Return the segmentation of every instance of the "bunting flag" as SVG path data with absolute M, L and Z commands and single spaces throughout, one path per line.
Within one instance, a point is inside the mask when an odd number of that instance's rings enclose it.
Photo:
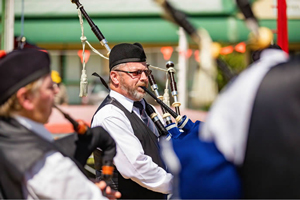
M 195 60 L 199 63 L 200 62 L 199 51 L 200 50 L 195 50 L 194 55 Z
M 167 47 L 161 47 L 161 53 L 162 53 L 165 60 L 169 60 L 171 58 L 173 51 L 173 47 L 169 46 L 165 46 Z
M 214 42 L 212 46 L 212 52 L 214 56 L 214 58 L 218 57 L 219 54 L 224 55 L 230 54 L 234 51 L 241 53 L 245 53 L 246 51 L 246 44 L 245 42 L 241 42 L 235 45 L 228 46 L 222 47 L 221 46 L 219 43 Z M 169 46 L 164 46 L 166 47 L 161 47 L 161 53 L 162 53 L 165 60 L 169 60 L 171 58 L 173 51 L 173 47 Z M 193 54 L 194 55 L 194 59 L 198 62 L 200 62 L 199 54 L 199 50 L 195 50 L 194 53 L 192 49 L 189 49 L 185 52 L 179 51 L 180 56 L 181 55 L 184 53 L 185 53 L 186 58 L 190 58 Z
M 85 58 L 85 62 L 88 62 L 90 55 L 90 51 L 89 50 L 85 50 L 84 52 L 85 56 L 84 54 Z M 83 63 L 83 53 L 82 55 L 83 51 L 84 50 L 78 50 L 78 52 L 77 53 L 81 60 L 81 63 Z
M 193 53 L 192 49 L 188 49 L 188 51 L 186 53 L 186 57 L 189 58 L 190 58 Z
M 179 52 L 180 55 L 183 55 L 184 54 L 186 58 L 190 58 L 193 53 L 193 50 L 192 49 L 188 49 L 186 52 L 180 51 Z
M 0 58 L 5 56 L 6 55 L 6 51 L 4 50 L 0 50 Z
M 246 43 L 245 42 L 241 42 L 239 43 L 235 46 L 234 50 L 241 53 L 245 53 L 246 51 Z
M 221 56 L 222 55 L 226 55 L 232 53 L 234 49 L 233 46 L 225 46 L 227 47 L 222 47 L 220 51 Z

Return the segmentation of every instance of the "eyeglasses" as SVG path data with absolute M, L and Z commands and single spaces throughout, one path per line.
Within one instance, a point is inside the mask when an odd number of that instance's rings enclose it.
M 130 72 L 132 71 L 128 71 L 118 70 L 117 69 L 113 71 L 123 72 L 129 74 L 131 74 L 133 78 L 141 76 L 142 73 L 144 72 L 146 76 L 147 76 L 151 75 L 152 71 L 153 70 L 140 70 L 134 71 Z

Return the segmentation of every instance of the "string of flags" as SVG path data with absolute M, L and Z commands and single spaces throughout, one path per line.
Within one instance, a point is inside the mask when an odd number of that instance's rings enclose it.
M 222 47 L 221 46 L 219 54 L 224 55 L 230 54 L 234 51 L 241 53 L 245 53 L 246 49 L 246 43 L 244 42 L 240 42 L 239 44 Z M 172 46 L 165 46 L 160 48 L 161 53 L 162 53 L 165 60 L 169 60 L 171 57 L 174 50 Z M 189 49 L 185 52 L 179 52 L 180 55 L 185 54 L 186 57 L 189 58 L 193 55 L 193 50 L 191 49 Z M 199 50 L 195 50 L 194 53 L 194 57 L 197 62 L 199 62 Z
M 239 44 L 222 47 L 220 48 L 219 53 L 219 54 L 224 55 L 230 54 L 234 51 L 241 53 L 245 53 L 246 49 L 246 43 L 244 42 L 240 42 Z M 171 57 L 174 51 L 174 47 L 170 46 L 164 46 L 163 48 L 162 46 L 160 50 L 163 55 L 164 59 L 165 60 L 170 60 Z M 194 59 L 198 62 L 200 61 L 199 58 L 199 50 L 195 50 L 194 53 L 192 49 L 189 49 L 185 52 L 179 52 L 180 55 L 185 54 L 186 58 L 190 58 L 193 54 L 194 55 Z M 90 56 L 90 52 L 89 50 L 85 50 L 85 62 L 87 62 Z M 78 56 L 80 57 L 81 61 L 83 63 L 82 50 L 78 50 Z

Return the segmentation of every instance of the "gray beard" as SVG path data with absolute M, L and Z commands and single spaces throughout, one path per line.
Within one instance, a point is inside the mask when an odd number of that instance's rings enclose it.
M 140 93 L 135 89 L 129 87 L 128 85 L 124 84 L 124 82 L 125 81 L 121 80 L 121 86 L 120 86 L 122 90 L 126 91 L 129 95 L 135 99 L 140 100 L 145 97 L 146 93 Z

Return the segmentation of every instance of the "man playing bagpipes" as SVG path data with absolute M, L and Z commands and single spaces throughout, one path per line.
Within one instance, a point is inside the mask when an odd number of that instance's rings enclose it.
M 107 195 L 107 197 L 114 199 L 120 197 L 120 192 L 112 192 L 109 188 L 105 189 L 105 182 L 94 183 L 87 178 L 84 174 L 83 167 L 87 159 L 94 149 L 99 146 L 111 151 L 111 160 L 115 153 L 115 144 L 112 138 L 100 127 L 89 129 L 89 133 L 84 132 L 82 136 L 75 134 L 67 136 L 61 140 L 55 141 L 50 133 L 45 128 L 43 124 L 47 123 L 52 110 L 56 91 L 51 80 L 50 67 L 50 58 L 48 53 L 44 50 L 33 48 L 27 48 L 14 50 L 7 54 L 3 54 L 0 60 L 0 91 L 1 95 L 0 100 L 0 155 L 1 163 L 0 167 L 1 171 L 0 180 L 0 197 L 6 199 L 77 199 L 81 198 L 88 199 L 107 199 L 102 193 L 102 189 Z
M 131 44 L 127 43 L 122 43 L 113 47 L 109 56 L 110 78 L 110 93 L 98 108 L 92 120 L 92 127 L 96 126 L 100 126 L 109 132 L 116 142 L 117 148 L 117 153 L 114 159 L 114 163 L 117 169 L 114 183 L 122 194 L 122 198 L 127 199 L 164 199 L 171 191 L 172 175 L 166 171 L 160 156 L 158 142 L 159 132 L 145 111 L 147 104 L 143 98 L 145 94 L 144 90 L 139 86 L 148 86 L 148 77 L 151 73 L 146 64 L 146 56 L 142 45 L 138 43 Z M 97 163 L 99 154 L 93 154 Z

